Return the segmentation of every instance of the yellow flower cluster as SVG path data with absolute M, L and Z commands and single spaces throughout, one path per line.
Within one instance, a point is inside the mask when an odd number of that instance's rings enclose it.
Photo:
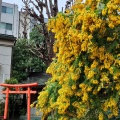
M 46 84 L 46 86 L 38 98 L 37 108 L 40 108 L 43 113 L 43 120 L 44 120 L 44 117 L 49 115 L 49 113 L 54 111 L 55 117 L 59 120 L 68 120 L 72 117 L 73 118 L 77 118 L 79 119 L 84 117 L 90 112 L 87 112 L 91 109 L 100 107 L 98 118 L 100 120 L 104 120 L 104 112 L 110 111 L 111 113 L 107 115 L 108 118 L 118 115 L 118 109 L 117 105 L 118 101 L 118 97 L 115 97 L 120 95 L 120 52 L 120 14 L 119 16 L 120 9 L 120 4 L 119 0 L 108 0 L 107 2 L 103 0 L 86 0 L 83 4 L 82 0 L 76 0 L 75 3 L 67 13 L 59 13 L 56 17 L 49 20 L 48 25 L 48 29 L 55 33 L 55 37 L 56 41 L 55 41 L 53 49 L 56 54 L 56 56 L 51 64 L 48 68 L 46 72 L 52 75 Z M 116 94 L 110 94 L 114 92 Z M 97 100 L 98 104 L 95 103 Z M 107 100 L 104 98 L 107 97 Z M 116 99 L 115 101 L 114 96 Z M 100 110 L 103 109 L 103 111 Z
M 110 112 L 108 116 L 110 117 L 114 116 L 118 116 L 118 105 L 115 100 L 115 98 L 110 97 L 110 99 L 105 101 L 103 106 L 103 110 L 106 112 L 108 109 L 112 112 L 111 113 Z

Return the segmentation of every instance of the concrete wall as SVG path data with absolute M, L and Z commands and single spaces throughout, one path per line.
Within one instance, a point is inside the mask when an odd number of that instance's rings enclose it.
M 14 47 L 14 41 L 15 43 L 14 39 L 13 41 L 11 37 L 10 40 L 8 35 L 5 39 L 5 34 L 3 38 L 1 38 L 2 35 L 0 35 L 0 79 L 0 83 L 4 83 L 6 79 L 9 79 L 10 78 L 11 70 L 11 64 L 12 50 L 13 45 Z M 0 95 L 0 99 L 2 99 L 3 95 L 1 93 Z M 2 88 L 0 85 L 0 90 L 1 92 Z
M 0 46 L 0 63 L 1 65 L 0 70 L 0 74 L 2 74 L 3 75 L 4 73 L 4 79 L 8 79 L 7 78 L 9 79 L 10 78 L 11 64 L 11 57 L 12 51 L 12 47 L 2 46 Z M 3 53 L 3 51 L 4 51 L 4 52 Z M 4 80 L 3 81 L 4 83 Z
M 11 61 L 12 47 L 0 46 L 0 83 L 4 83 L 6 79 L 9 79 L 10 78 L 11 68 Z M 4 96 L 0 94 L 0 99 Z M 2 89 L 2 87 L 0 87 L 0 92 Z

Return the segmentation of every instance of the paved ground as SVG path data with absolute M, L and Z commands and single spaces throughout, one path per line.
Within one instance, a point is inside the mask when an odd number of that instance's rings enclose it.
M 31 116 L 31 120 L 41 120 L 41 116 Z M 27 120 L 27 116 L 21 116 L 19 120 Z
M 41 116 L 42 116 L 42 114 L 40 114 L 40 116 L 38 116 L 36 115 L 36 109 L 35 108 L 31 108 L 31 120 L 41 120 Z M 20 116 L 20 119 L 19 120 L 27 120 L 27 115 L 24 116 Z M 18 119 L 17 120 L 18 120 Z

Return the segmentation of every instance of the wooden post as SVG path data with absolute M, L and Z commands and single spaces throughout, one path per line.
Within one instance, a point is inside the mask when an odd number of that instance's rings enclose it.
M 27 112 L 28 120 L 30 120 L 30 115 L 31 117 L 30 113 L 31 115 L 30 110 L 30 87 L 28 87 L 28 92 L 27 105 Z
M 5 103 L 4 116 L 4 120 L 8 119 L 7 118 L 8 107 L 8 103 L 9 93 L 9 88 L 7 88 L 6 91 L 6 98 Z

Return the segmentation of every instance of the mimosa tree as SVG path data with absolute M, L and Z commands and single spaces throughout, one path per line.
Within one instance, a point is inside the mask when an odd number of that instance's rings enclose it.
M 46 84 L 46 86 L 40 94 L 38 98 L 38 102 L 36 106 L 38 110 L 42 111 L 43 115 L 43 120 L 47 117 L 52 120 L 78 120 L 83 119 L 89 114 L 95 114 L 91 119 L 100 120 L 106 120 L 118 116 L 119 112 L 118 104 L 119 100 L 120 92 L 120 14 L 119 16 L 120 8 L 120 4 L 119 0 L 87 0 L 83 3 L 82 0 L 76 0 L 73 6 L 64 13 L 58 13 L 57 16 L 49 20 L 48 25 L 48 30 L 52 31 L 55 35 L 56 40 L 54 44 L 54 51 L 56 55 L 51 64 L 47 69 L 47 73 L 51 74 L 52 76 Z

